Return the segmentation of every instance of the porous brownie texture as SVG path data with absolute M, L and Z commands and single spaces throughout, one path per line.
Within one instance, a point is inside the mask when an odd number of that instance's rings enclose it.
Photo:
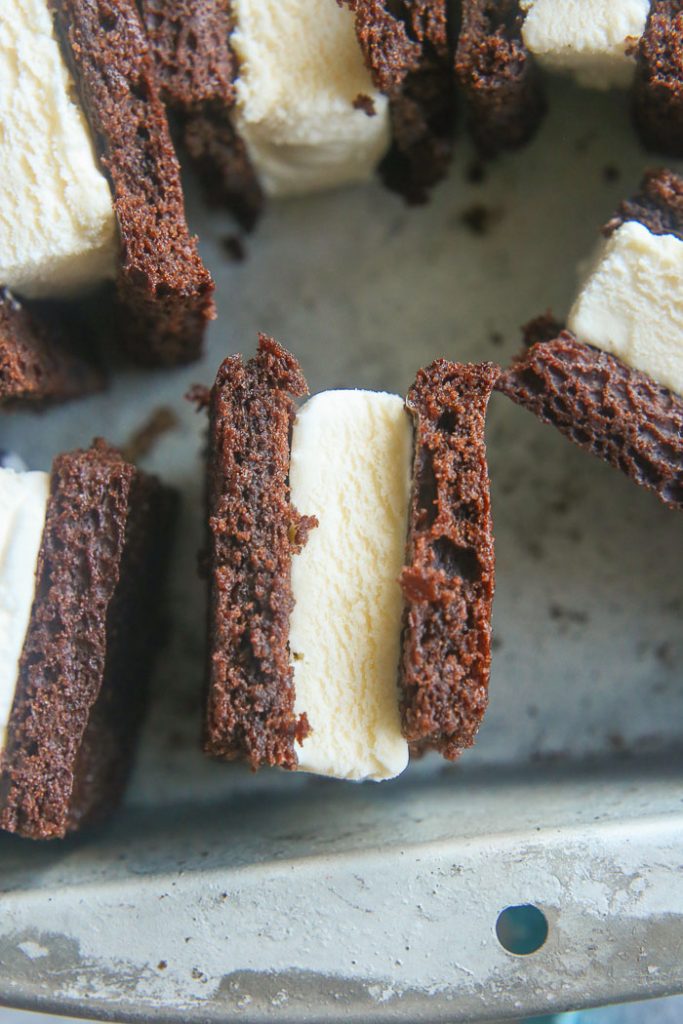
M 634 117 L 641 138 L 648 148 L 677 157 L 683 157 L 683 0 L 651 0 L 650 11 L 645 31 L 636 50 L 636 72 L 634 86 Z
M 683 241 L 683 178 L 669 169 L 656 169 L 646 173 L 641 183 L 639 192 L 621 203 L 615 215 L 607 224 L 603 230 L 607 236 L 627 221 L 639 221 L 654 235 L 673 234 Z
M 664 504 L 675 509 L 683 509 L 683 399 L 645 374 L 629 367 L 616 357 L 578 341 L 569 331 L 562 330 L 557 337 L 532 344 L 499 379 L 497 388 L 518 404 L 527 408 L 543 422 L 552 424 L 577 445 L 624 472 L 640 485 L 654 492 Z M 534 332 L 533 322 L 524 330 Z
M 414 421 L 415 447 L 406 564 L 400 579 L 405 602 L 400 679 L 402 726 L 413 751 L 435 748 L 452 761 L 467 747 L 471 746 L 487 706 L 490 668 L 491 611 L 494 588 L 494 549 L 484 431 L 487 404 L 499 371 L 493 364 L 465 365 L 439 360 L 420 372 L 405 401 Z
M 523 42 L 521 31 L 524 18 L 517 0 L 461 0 L 461 26 L 455 55 L 455 76 L 467 102 L 469 130 L 482 156 L 493 157 L 502 150 L 517 147 L 528 141 L 537 129 L 546 107 L 538 67 Z
M 31 308 L 20 302 L 6 289 L 0 289 L 0 403 L 12 407 L 16 404 L 26 404 L 38 408 L 102 389 L 104 382 L 103 374 L 95 367 L 77 356 L 73 348 L 74 325 L 68 323 L 62 310 L 54 304 L 37 304 Z
M 386 185 L 401 194 L 411 203 L 426 202 L 429 189 L 445 176 L 451 159 L 455 124 L 455 91 L 451 73 L 452 53 L 449 45 L 447 0 L 337 0 L 353 11 L 358 40 L 375 86 L 389 98 L 393 143 L 379 170 Z
M 236 100 L 235 79 L 239 68 L 229 41 L 234 25 L 229 0 L 204 0 L 200 6 L 190 0 L 138 0 L 157 70 L 162 97 L 170 112 L 174 137 L 193 162 L 211 204 L 228 206 L 246 228 L 253 227 L 263 206 L 263 195 L 244 143 L 232 125 L 231 112 Z
M 9 722 L 0 783 L 0 827 L 33 839 L 57 838 L 109 812 L 116 805 L 124 786 L 143 709 L 152 656 L 159 641 L 160 584 L 164 574 L 173 503 L 170 494 L 153 478 L 141 473 L 101 440 L 89 450 L 60 455 L 53 464 L 46 521 L 38 560 L 34 601 L 20 662 L 17 688 Z
M 119 330 L 121 342 L 133 358 L 143 363 L 157 365 L 183 363 L 199 357 L 206 321 L 214 317 L 213 283 L 198 254 L 195 238 L 190 235 L 186 224 L 180 173 L 143 25 L 134 0 L 50 0 L 64 54 L 71 69 L 104 173 L 110 181 L 120 238 L 120 256 L 116 286 L 121 312 Z
M 257 355 L 245 364 L 240 356 L 230 356 L 220 367 L 209 401 L 208 525 L 209 529 L 208 573 L 210 582 L 208 687 L 204 745 L 206 753 L 226 760 L 245 758 L 254 769 L 264 764 L 294 769 L 298 763 L 293 743 L 302 741 L 310 729 L 305 716 L 295 717 L 293 673 L 289 649 L 289 619 L 293 604 L 291 584 L 291 556 L 300 550 L 316 520 L 300 515 L 290 502 L 288 482 L 291 432 L 295 411 L 294 398 L 307 394 L 307 385 L 296 360 L 272 339 L 261 334 Z

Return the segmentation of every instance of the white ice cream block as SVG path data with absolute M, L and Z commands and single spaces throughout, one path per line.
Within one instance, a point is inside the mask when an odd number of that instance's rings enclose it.
M 655 235 L 638 221 L 626 221 L 603 242 L 568 317 L 567 326 L 579 339 L 616 356 L 629 366 L 645 373 L 677 394 L 683 396 L 683 241 L 674 235 Z
M 390 144 L 388 100 L 374 86 L 362 56 L 355 32 L 353 15 L 334 0 L 233 0 L 232 10 L 238 25 L 230 40 L 239 61 L 236 124 L 267 195 L 289 196 L 370 179 Z M 371 98 L 375 112 L 372 116 L 352 105 L 359 95 Z
M 16 688 L 21 654 L 29 623 L 35 588 L 35 574 L 42 537 L 49 495 L 50 478 L 47 472 L 18 472 L 8 468 L 0 468 L 0 744 L 4 747 L 7 726 Z
M 388 779 L 400 773 L 408 763 L 408 745 L 401 732 L 397 686 L 403 601 L 399 579 L 405 556 L 413 439 L 412 425 L 400 396 L 362 391 L 329 391 L 311 398 L 300 410 L 293 428 L 290 477 L 292 502 L 301 514 L 318 516 L 319 526 L 311 531 L 302 552 L 293 558 L 292 582 L 295 604 L 290 623 L 290 648 L 292 652 L 297 714 L 307 713 L 312 732 L 296 750 L 301 770 L 347 779 Z
M 75 101 L 75 88 L 54 33 L 52 18 L 46 0 L 5 0 L 5 13 L 0 19 L 0 91 L 5 100 L 0 126 L 0 283 L 27 297 L 63 297 L 89 289 L 115 273 L 118 248 L 117 229 L 110 188 L 97 163 L 84 115 Z
M 572 72 L 581 84 L 592 87 L 607 88 L 614 86 L 628 86 L 634 76 L 635 60 L 630 51 L 644 32 L 650 6 L 649 0 L 520 0 L 520 5 L 526 16 L 522 29 L 524 43 L 542 65 L 553 71 Z

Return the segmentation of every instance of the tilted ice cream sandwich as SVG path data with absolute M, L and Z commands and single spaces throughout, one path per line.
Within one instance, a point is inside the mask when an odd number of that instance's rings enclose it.
M 210 396 L 210 447 L 208 479 L 210 610 L 209 615 L 209 675 L 204 746 L 209 755 L 351 779 L 387 779 L 404 770 L 411 750 L 435 748 L 451 760 L 472 743 L 487 704 L 490 657 L 490 616 L 494 582 L 493 542 L 484 440 L 485 409 L 498 371 L 490 364 L 461 365 L 440 360 L 420 372 L 407 397 L 364 391 L 330 391 L 311 397 L 298 411 L 293 400 L 307 394 L 306 383 L 294 358 L 271 339 L 261 335 L 257 356 L 246 363 L 237 355 L 223 362 Z
M 546 316 L 526 328 L 528 348 L 499 380 L 498 387 L 514 400 L 559 429 L 579 445 L 629 474 L 636 482 L 656 493 L 669 507 L 683 509 L 683 179 L 666 170 L 646 174 L 638 195 L 623 204 L 604 230 L 605 236 L 568 316 L 565 331 Z
M 159 70 L 164 96 L 177 121 L 184 148 L 193 156 L 214 199 L 228 203 L 247 226 L 254 222 L 265 195 L 289 196 L 369 179 L 379 165 L 384 181 L 414 201 L 423 201 L 427 189 L 443 176 L 450 158 L 454 116 L 451 58 L 448 42 L 446 0 L 256 0 L 210 0 L 199 7 L 174 0 L 139 0 Z
M 179 171 L 143 27 L 134 0 L 17 0 L 0 25 L 0 79 L 6 99 L 0 148 L 0 283 L 22 298 L 72 299 L 113 282 L 121 344 L 139 361 L 156 364 L 183 362 L 198 356 L 206 320 L 213 316 L 212 283 L 186 225 Z
M 573 74 L 581 85 L 600 88 L 631 87 L 636 125 L 644 143 L 670 155 L 683 155 L 683 6 L 679 0 L 501 0 L 500 4 L 479 0 L 462 0 L 462 25 L 456 53 L 456 77 L 468 100 L 470 128 L 484 156 L 524 143 L 533 133 L 545 108 L 539 68 Z
M 153 478 L 143 474 L 100 440 L 89 449 L 57 456 L 49 474 L 0 468 L 0 534 L 3 555 L 0 567 L 0 734 L 2 741 L 0 788 L 0 827 L 28 838 L 58 838 L 109 811 L 118 802 L 127 776 L 159 628 L 159 594 L 172 516 L 172 495 Z

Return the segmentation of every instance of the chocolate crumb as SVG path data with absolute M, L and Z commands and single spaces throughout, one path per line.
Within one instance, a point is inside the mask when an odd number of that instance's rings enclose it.
M 158 971 L 159 970 L 164 970 L 166 969 L 168 965 L 166 960 L 160 960 L 157 966 Z
M 474 203 L 460 214 L 460 222 L 474 234 L 478 236 L 482 236 L 488 233 L 493 225 L 501 219 L 502 214 L 500 210 L 486 206 L 480 203 Z
M 354 99 L 352 103 L 353 108 L 355 109 L 364 111 L 368 117 L 375 116 L 377 112 L 374 101 L 369 95 L 360 92 Z
M 656 658 L 660 663 L 668 668 L 673 668 L 675 665 L 675 658 L 671 643 L 668 641 L 664 641 L 656 647 L 654 652 Z
M 243 239 L 239 236 L 234 234 L 225 237 L 222 241 L 223 248 L 227 255 L 235 262 L 243 262 L 246 258 L 246 248 Z
M 478 159 L 470 162 L 466 169 L 465 176 L 466 179 L 469 183 L 478 185 L 483 183 L 486 178 L 486 169 L 484 163 Z
M 562 622 L 566 622 L 580 625 L 588 623 L 588 617 L 587 613 L 581 610 L 568 608 L 552 602 L 549 607 L 549 615 L 551 619 Z
M 199 384 L 193 384 L 185 395 L 186 400 L 195 405 L 197 413 L 209 407 L 211 390 L 206 386 Z
M 127 461 L 136 463 L 151 452 L 159 439 L 164 435 L 178 426 L 178 419 L 176 414 L 170 407 L 162 406 L 153 411 L 144 423 L 134 431 L 122 448 L 122 453 Z

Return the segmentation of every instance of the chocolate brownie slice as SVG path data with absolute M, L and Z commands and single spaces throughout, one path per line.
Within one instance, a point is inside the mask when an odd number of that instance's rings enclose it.
M 208 199 L 213 205 L 227 205 L 247 229 L 253 226 L 262 209 L 263 195 L 244 143 L 232 125 L 231 112 L 236 100 L 235 79 L 237 75 L 237 62 L 229 42 L 234 26 L 229 0 L 204 0 L 200 7 L 188 0 L 138 0 L 139 5 L 156 65 L 162 98 L 171 112 L 174 135 L 195 165 Z
M 403 195 L 411 203 L 425 203 L 429 189 L 445 176 L 451 159 L 455 121 L 455 94 L 451 71 L 452 55 L 448 37 L 448 13 L 446 0 L 337 0 L 350 8 L 355 16 L 356 32 L 366 63 L 375 84 L 390 100 L 392 146 L 380 166 L 380 175 L 387 186 Z
M 163 577 L 172 508 L 171 496 L 155 479 L 140 472 L 100 440 L 91 449 L 58 456 L 52 467 L 50 496 L 36 574 L 36 589 L 3 756 L 0 786 L 0 827 L 27 837 L 41 839 L 60 837 L 111 810 L 122 794 L 143 709 L 146 686 L 159 630 L 159 588 Z
M 493 364 L 462 365 L 439 360 L 420 372 L 405 401 L 415 424 L 415 449 L 406 565 L 400 578 L 405 601 L 400 682 L 403 731 L 413 749 L 436 748 L 448 759 L 455 760 L 464 748 L 471 746 L 487 706 L 490 666 L 491 610 L 494 588 L 494 549 L 484 434 L 486 407 L 499 372 Z
M 635 482 L 657 494 L 661 501 L 672 508 L 683 509 L 683 399 L 638 370 L 632 369 L 615 357 L 579 341 L 568 331 L 562 330 L 557 336 L 535 341 L 498 380 L 497 388 L 517 403 L 535 413 L 543 422 L 552 424 L 576 444 L 629 475 Z M 538 323 L 533 321 L 524 331 L 538 338 Z
M 290 614 L 293 604 L 291 585 L 291 557 L 301 548 L 314 521 L 300 516 L 290 503 L 288 482 L 291 428 L 295 413 L 294 398 L 307 394 L 307 385 L 296 360 L 272 339 L 261 334 L 257 356 L 244 364 L 240 356 L 230 356 L 220 367 L 210 398 L 208 489 L 209 537 L 208 567 L 210 578 L 208 691 L 204 746 L 206 753 L 228 760 L 245 757 L 255 769 L 260 765 L 273 765 L 293 769 L 297 764 L 294 741 L 303 739 L 309 730 L 306 718 L 294 716 L 294 690 L 288 643 Z
M 683 2 L 679 0 L 651 0 L 650 11 L 645 31 L 637 47 L 636 75 L 634 86 L 634 114 L 637 128 L 643 141 L 649 148 L 679 157 L 683 156 Z
M 120 337 L 128 352 L 140 362 L 157 365 L 187 362 L 199 356 L 205 324 L 215 315 L 212 297 L 213 283 L 198 254 L 196 240 L 187 232 L 180 175 L 143 25 L 133 0 L 51 0 L 57 33 L 77 87 L 104 173 L 111 186 L 121 245 L 117 290 L 121 310 Z
M 545 111 L 545 101 L 536 63 L 524 44 L 521 31 L 524 18 L 517 0 L 501 0 L 495 4 L 487 0 L 461 0 L 461 27 L 455 55 L 455 76 L 467 102 L 469 129 L 482 156 L 492 157 L 504 149 L 517 147 L 527 142 L 536 130 Z
M 39 407 L 102 389 L 104 378 L 97 368 L 80 358 L 73 349 L 74 325 L 65 321 L 64 311 L 55 304 L 35 304 L 31 307 L 19 302 L 7 289 L 0 289 L 0 403 L 5 405 L 28 404 Z

